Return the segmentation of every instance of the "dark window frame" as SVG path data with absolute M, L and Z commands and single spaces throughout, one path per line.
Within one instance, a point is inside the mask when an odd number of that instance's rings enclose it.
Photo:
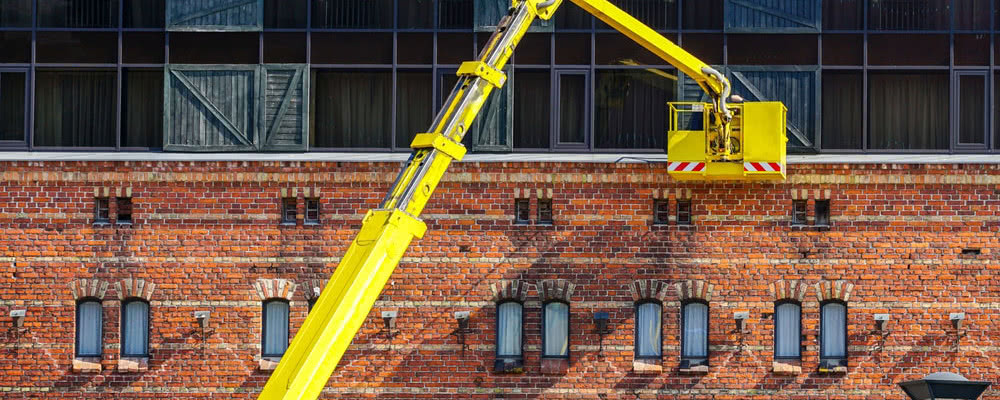
M 773 332 L 773 358 L 776 360 L 802 360 L 802 334 L 803 330 L 802 321 L 803 316 L 802 309 L 802 304 L 798 300 L 787 298 L 785 299 L 779 300 L 774 303 Z M 777 356 L 778 342 L 778 307 L 786 304 L 792 304 L 798 307 L 798 328 L 799 328 L 796 336 L 797 350 L 798 356 Z
M 297 207 L 297 197 L 282 197 L 280 200 L 280 225 L 296 225 L 298 212 Z
M 308 197 L 304 199 L 305 204 L 304 223 L 306 225 L 319 225 L 321 222 L 321 213 L 322 205 L 319 197 Z M 310 218 L 310 213 L 314 213 L 316 217 Z M 315 205 L 315 207 L 311 207 L 311 205 Z
M 121 319 L 120 334 L 122 343 L 121 344 L 121 357 L 150 358 L 149 346 L 149 342 L 151 330 L 150 319 L 151 307 L 149 301 L 138 297 L 129 297 L 121 305 L 120 315 Z M 125 352 L 126 347 L 126 327 L 128 326 L 128 322 L 126 309 L 128 305 L 135 302 L 139 302 L 146 305 L 146 312 L 145 316 L 146 320 L 146 341 L 144 345 L 145 352 L 139 354 L 131 354 Z
M 663 303 L 658 300 L 646 298 L 648 299 L 641 299 L 634 304 L 633 310 L 635 315 L 633 349 L 633 356 L 636 359 L 651 360 L 662 360 L 664 355 L 663 348 L 664 335 L 663 334 L 664 321 L 663 314 Z M 641 355 L 639 351 L 640 332 L 639 313 L 639 308 L 647 304 L 654 304 L 658 306 L 660 314 L 659 325 L 660 337 L 658 355 Z
M 111 202 L 109 196 L 100 196 L 94 198 L 94 224 L 102 225 L 111 223 Z
M 526 225 L 531 223 L 530 215 L 530 199 L 526 198 L 515 198 L 514 217 L 514 224 L 519 225 Z M 526 218 L 521 218 L 522 214 Z
M 10 149 L 14 150 L 23 149 L 27 147 L 33 132 L 31 125 L 31 120 L 30 115 L 33 111 L 34 105 L 30 96 L 33 89 L 32 84 L 33 80 L 32 75 L 32 71 L 28 68 L 8 67 L 4 66 L 0 68 L 0 74 L 20 73 L 24 75 L 24 85 L 22 102 L 24 106 L 24 110 L 22 132 L 22 136 L 21 140 L 0 140 L 0 150 Z
M 76 300 L 75 321 L 75 344 L 74 355 L 76 358 L 103 357 L 104 334 L 103 325 L 104 322 L 103 305 L 102 301 L 96 297 L 84 297 Z M 87 354 L 81 353 L 80 349 L 81 345 L 80 340 L 81 333 L 80 329 L 81 307 L 84 304 L 92 302 L 98 304 L 100 308 L 98 328 L 99 348 L 99 352 L 96 354 Z
M 516 299 L 504 299 L 496 303 L 496 312 L 494 326 L 496 327 L 495 342 L 495 358 L 497 361 L 510 360 L 517 362 L 523 362 L 524 356 L 525 329 L 524 316 L 524 302 Z M 508 303 L 514 303 L 520 305 L 521 321 L 520 327 L 521 329 L 521 335 L 518 355 L 503 355 L 499 354 L 500 344 L 500 333 L 499 329 L 500 325 L 500 307 Z
M 794 226 L 804 226 L 808 224 L 808 200 L 793 200 L 792 207 L 792 219 L 791 224 Z
M 711 314 L 711 306 L 709 302 L 703 299 L 696 298 L 688 299 L 681 302 L 680 313 L 680 320 L 679 324 L 681 341 L 680 358 L 682 361 L 688 361 L 689 365 L 694 366 L 709 365 L 709 360 L 711 355 L 710 344 Z M 705 345 L 706 353 L 703 357 L 699 356 L 690 356 L 684 354 L 684 347 L 688 339 L 685 333 L 685 308 L 692 304 L 701 304 L 707 306 L 705 328 L 706 328 L 705 339 Z
M 831 217 L 831 201 L 828 199 L 818 199 L 814 201 L 814 224 L 819 227 L 828 227 L 832 224 Z
M 261 309 L 261 314 L 262 328 L 260 337 L 261 353 L 261 357 L 269 357 L 278 358 L 282 357 L 287 350 L 290 343 L 291 338 L 290 331 L 291 333 L 291 311 L 290 302 L 283 298 L 270 298 L 262 302 Z M 282 303 L 285 305 L 287 311 L 286 316 L 287 320 L 286 323 L 288 330 L 286 333 L 286 338 L 290 341 L 286 343 L 284 352 L 280 354 L 265 353 L 265 345 L 268 329 L 267 306 L 270 304 L 275 302 Z
M 654 199 L 653 206 L 653 225 L 665 225 L 669 224 L 669 218 L 671 214 L 670 203 L 669 199 Z
M 819 342 L 820 348 L 819 357 L 821 360 L 827 360 L 846 361 L 849 356 L 849 346 L 848 348 L 849 339 L 848 335 L 849 331 L 849 319 L 848 321 L 849 311 L 848 304 L 844 301 L 840 299 L 829 299 L 820 303 L 820 327 Z M 830 304 L 838 304 L 844 306 L 844 342 L 844 356 L 824 356 L 824 336 L 827 330 L 823 325 L 824 317 L 826 311 L 825 306 Z
M 539 198 L 537 204 L 537 223 L 540 225 L 554 225 L 554 201 L 550 198 Z
M 572 321 L 570 303 L 566 301 L 557 299 L 558 300 L 549 300 L 543 303 L 542 308 L 541 334 L 542 340 L 541 357 L 544 359 L 569 359 L 571 353 L 571 331 Z M 546 315 L 548 311 L 548 304 L 559 303 L 567 306 L 566 315 L 567 313 L 567 325 L 566 329 L 567 347 L 565 355 L 551 355 L 545 354 L 546 336 Z
M 679 225 L 688 226 L 693 224 L 693 205 L 691 199 L 679 199 L 675 201 L 676 205 L 676 224 Z

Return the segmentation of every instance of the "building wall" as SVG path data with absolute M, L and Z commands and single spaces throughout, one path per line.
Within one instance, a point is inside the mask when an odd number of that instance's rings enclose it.
M 956 371 L 973 380 L 996 381 L 1000 351 L 1000 286 L 997 282 L 1000 215 L 1000 165 L 791 165 L 787 183 L 682 183 L 670 181 L 662 164 L 542 163 L 458 163 L 425 212 L 429 233 L 413 244 L 327 387 L 326 398 L 859 399 L 903 399 L 895 383 L 940 370 Z M 51 162 L 0 162 L 0 390 L 5 398 L 252 398 L 269 376 L 259 363 L 262 296 L 290 297 L 292 333 L 306 317 L 308 294 L 329 277 L 368 208 L 375 207 L 398 170 L 395 163 L 275 162 Z M 526 286 L 524 373 L 494 373 L 495 291 L 509 280 Z M 569 368 L 557 374 L 542 374 L 539 288 L 545 280 L 572 287 Z M 701 373 L 679 372 L 679 286 L 697 288 L 710 304 L 710 369 Z M 635 282 L 662 288 L 663 303 L 663 371 L 642 374 L 633 362 Z M 818 373 L 819 299 L 832 294 L 834 287 L 848 303 L 849 365 L 845 373 Z M 774 302 L 794 287 L 803 300 L 803 355 L 799 371 L 784 376 L 772 362 Z M 119 309 L 123 290 L 150 298 L 150 358 L 145 365 L 119 361 Z M 74 300 L 84 292 L 101 296 L 104 308 L 103 356 L 96 365 L 74 359 Z M 322 198 L 322 223 L 317 227 L 279 225 L 281 193 L 301 197 L 306 189 Z M 131 226 L 93 224 L 94 197 L 106 192 L 133 196 L 135 220 Z M 693 205 L 693 227 L 652 225 L 653 198 L 689 195 Z M 828 230 L 790 225 L 793 198 L 831 199 L 833 224 Z M 554 225 L 513 225 L 514 201 L 527 193 L 532 198 L 552 196 Z M 593 312 L 609 311 L 611 334 L 594 334 Z M 453 311 L 471 311 L 470 333 L 457 336 Z M 387 334 L 378 315 L 385 310 L 399 311 L 395 334 Z M 27 309 L 23 330 L 12 329 L 8 310 Z M 195 310 L 211 310 L 210 326 L 203 332 L 192 315 Z M 732 314 L 748 311 L 747 333 L 736 333 Z M 956 331 L 947 318 L 951 312 L 966 312 L 964 326 Z M 891 313 L 886 331 L 875 330 L 874 313 Z M 962 254 L 964 249 L 980 249 L 981 254 Z M 983 398 L 1000 399 L 992 390 Z

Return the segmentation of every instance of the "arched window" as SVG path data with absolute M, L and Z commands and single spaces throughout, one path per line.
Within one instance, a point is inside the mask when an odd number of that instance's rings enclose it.
M 682 361 L 686 361 L 686 366 L 694 366 L 707 365 L 708 355 L 709 311 L 709 307 L 706 302 L 699 300 L 687 300 L 682 307 L 682 318 L 681 322 L 682 332 Z
M 660 358 L 662 353 L 662 306 L 657 302 L 649 301 L 637 303 L 636 308 L 636 324 L 635 345 L 637 358 Z
M 497 359 L 507 362 L 515 362 L 522 359 L 522 324 L 523 305 L 515 301 L 506 301 L 497 305 L 497 341 L 496 345 L 497 355 Z
M 103 315 L 101 302 L 95 298 L 87 298 L 81 300 L 77 303 L 76 340 L 76 356 L 81 357 L 100 357 L 102 354 L 102 335 Z
M 832 300 L 823 303 L 821 307 L 821 325 L 820 329 L 821 343 L 821 360 L 830 360 L 830 364 L 837 366 L 841 365 L 841 360 L 846 360 L 847 354 L 847 307 L 843 302 L 836 300 Z
M 271 299 L 263 302 L 262 352 L 262 356 L 269 357 L 278 357 L 282 356 L 288 346 L 289 320 L 289 305 L 287 301 L 283 299 Z
M 569 304 L 559 301 L 553 301 L 545 304 L 543 308 L 543 357 L 566 358 L 569 356 L 568 350 L 569 336 L 568 328 L 569 326 Z
M 791 300 L 784 300 L 776 303 L 774 316 L 775 336 L 775 344 L 774 357 L 777 359 L 799 359 L 801 355 L 800 351 L 801 345 L 801 307 L 799 303 Z
M 122 306 L 122 330 L 121 334 L 122 338 L 122 356 L 131 357 L 148 357 L 149 305 L 144 299 L 133 298 L 125 301 Z

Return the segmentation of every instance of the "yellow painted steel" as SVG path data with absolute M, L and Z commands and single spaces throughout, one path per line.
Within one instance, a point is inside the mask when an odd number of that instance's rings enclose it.
M 377 298 L 412 240 L 423 236 L 426 227 L 419 217 L 451 162 L 462 157 L 465 152 L 461 142 L 492 90 L 502 86 L 506 79 L 500 72 L 535 18 L 550 19 L 562 0 L 513 0 L 511 12 L 501 20 L 495 32 L 475 62 L 463 64 L 458 82 L 434 120 L 429 132 L 418 135 L 411 144 L 414 151 L 379 208 L 368 212 L 357 235 L 258 397 L 265 400 L 316 399 L 373 307 Z M 729 82 L 696 58 L 605 0 L 571 0 L 695 79 L 713 97 L 713 103 L 708 103 L 715 117 L 705 120 L 707 128 L 700 131 L 703 158 L 706 151 L 706 131 L 713 129 L 716 135 L 728 134 L 729 117 L 724 98 Z

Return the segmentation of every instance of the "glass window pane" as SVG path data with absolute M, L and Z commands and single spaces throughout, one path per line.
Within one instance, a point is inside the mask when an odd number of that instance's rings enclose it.
M 824 71 L 822 77 L 822 148 L 827 149 L 861 149 L 863 132 L 862 118 L 863 104 L 862 71 Z
M 950 56 L 949 35 L 939 34 L 870 34 L 868 39 L 869 47 L 868 53 L 870 65 L 938 65 L 945 66 L 949 64 Z M 914 46 L 913 43 L 919 43 L 919 46 Z
M 390 146 L 391 121 L 392 75 L 390 71 L 376 71 L 363 72 L 347 71 L 317 71 L 314 76 L 314 122 L 310 147 L 369 148 L 386 148 Z
M 553 302 L 545 305 L 544 310 L 544 356 L 568 356 L 568 334 L 569 312 L 569 307 L 566 303 Z
M 0 27 L 31 27 L 31 11 L 32 0 L 5 0 L 0 3 Z
M 864 0 L 823 0 L 823 28 L 827 30 L 862 30 L 864 17 L 863 12 Z
M 289 307 L 288 303 L 278 300 L 273 300 L 265 303 L 264 308 L 264 333 L 262 348 L 262 355 L 269 356 L 279 356 L 284 353 L 288 345 L 288 333 Z
M 473 24 L 474 2 L 469 0 L 438 0 L 438 20 L 439 28 L 444 29 L 471 29 Z
M 647 69 L 643 70 L 631 69 L 627 70 L 596 70 L 596 84 L 594 104 L 595 138 L 595 147 L 607 149 L 664 149 L 666 132 L 668 128 L 667 102 L 676 100 L 676 72 L 672 70 Z
M 684 29 L 721 30 L 723 25 L 723 0 L 682 0 L 681 4 L 683 16 L 682 27 Z
M 25 105 L 26 99 L 25 93 L 26 83 L 26 72 L 2 72 L 0 75 L 0 140 L 25 141 L 25 119 L 26 109 Z
M 551 83 L 550 70 L 528 70 L 516 69 L 513 77 L 514 92 L 513 96 L 514 116 L 514 147 L 523 149 L 530 148 L 548 148 L 550 141 L 550 115 Z
M 591 15 L 572 2 L 563 2 L 555 15 L 555 30 L 591 29 Z
M 954 61 L 956 65 L 989 66 L 989 56 L 990 38 L 988 34 L 956 34 L 954 37 Z
M 498 307 L 497 348 L 497 355 L 503 357 L 520 357 L 522 352 L 522 305 L 518 303 L 509 301 L 502 304 Z
M 958 120 L 959 128 L 959 144 L 973 144 L 986 145 L 986 75 L 959 74 Z
M 114 28 L 118 26 L 118 0 L 75 0 L 45 1 L 39 1 L 38 20 L 39 27 L 93 28 Z
M 433 79 L 430 71 L 399 71 L 397 75 L 396 134 L 396 147 L 408 147 L 416 133 L 427 132 L 432 121 L 433 113 Z
M 393 0 L 368 0 L 364 1 L 348 0 L 315 0 L 313 4 L 312 17 L 312 27 L 319 29 L 391 29 L 393 21 Z
M 475 58 L 474 48 L 475 42 L 472 34 L 462 33 L 439 33 L 437 41 L 438 50 L 437 51 L 437 62 L 440 64 L 450 64 L 457 65 Z
M 613 4 L 630 14 L 641 22 L 654 29 L 659 30 L 672 30 L 677 28 L 677 0 L 610 0 Z M 614 29 L 609 26 L 598 20 L 598 29 Z
M 586 74 L 564 73 L 559 75 L 559 98 L 558 102 L 559 116 L 559 142 L 563 144 L 584 144 L 586 140 L 586 122 L 587 112 L 586 107 L 587 89 L 587 78 Z
M 124 348 L 123 349 L 123 355 L 130 356 L 144 356 L 147 354 L 148 324 L 148 304 L 142 301 L 130 301 L 125 307 L 123 311 L 123 328 L 122 332 Z
M 164 27 L 165 11 L 164 0 L 125 0 L 123 6 L 124 28 L 160 28 Z
M 912 150 L 947 149 L 949 145 L 949 125 L 948 121 L 949 93 L 949 81 L 947 72 L 919 72 L 907 73 L 885 72 L 873 72 L 869 74 L 869 147 L 873 149 Z
M 259 60 L 259 35 L 255 32 L 170 32 L 169 63 L 200 64 L 257 64 Z
M 265 0 L 264 5 L 264 27 L 268 29 L 301 29 L 306 28 L 308 7 L 307 0 Z
M 434 54 L 433 49 L 434 33 L 399 33 L 397 36 L 398 43 L 397 48 L 397 62 L 400 64 L 422 64 L 429 65 L 433 63 Z
M 0 62 L 9 63 L 27 63 L 31 62 L 31 42 L 32 44 L 31 32 L 22 32 L 9 31 L 5 32 L 0 32 Z
M 311 36 L 311 63 L 316 64 L 392 64 L 393 52 L 393 39 L 391 33 L 367 33 L 345 32 L 330 33 L 324 32 L 314 32 Z
M 869 29 L 876 30 L 949 30 L 949 19 L 950 13 L 949 6 L 950 0 L 871 0 L 869 4 L 868 21 Z
M 595 63 L 602 65 L 664 65 L 668 63 L 624 35 L 619 33 L 600 33 L 595 35 Z M 672 40 L 676 39 L 669 35 L 668 36 Z
M 662 314 L 660 305 L 655 303 L 645 303 L 640 305 L 637 310 L 636 341 L 637 355 L 641 357 L 657 357 L 661 355 L 661 343 L 662 329 L 661 322 Z
M 954 0 L 955 12 L 955 29 L 960 30 L 990 30 L 990 0 Z
M 773 34 L 730 34 L 728 38 L 727 48 L 728 52 L 728 63 L 732 65 L 813 65 L 818 64 L 818 43 L 816 35 L 804 34 L 789 34 L 785 35 Z
M 297 32 L 263 32 L 263 63 L 306 63 L 306 34 Z
M 163 141 L 162 135 L 163 123 L 163 85 L 164 73 L 162 69 L 141 70 L 137 69 L 124 69 L 123 74 L 124 81 L 122 90 L 124 95 L 122 106 L 122 133 L 121 146 L 126 147 L 144 147 L 157 148 L 162 147 Z
M 863 35 L 857 34 L 827 34 L 822 36 L 822 42 L 823 64 L 828 65 L 842 65 L 861 66 L 863 63 L 863 58 L 864 44 Z
M 160 64 L 164 63 L 165 55 L 165 34 L 162 32 L 137 32 L 127 31 L 123 33 L 122 46 L 122 53 L 123 63 L 130 64 Z
M 707 357 L 708 353 L 708 305 L 701 303 L 689 303 L 684 306 L 683 311 L 683 342 L 682 357 L 701 358 Z
M 846 320 L 846 306 L 838 303 L 828 303 L 823 306 L 821 311 L 822 315 L 822 330 L 821 334 L 822 338 L 822 357 L 846 357 L 846 335 L 847 331 Z
M 590 65 L 591 34 L 565 33 L 563 34 L 556 34 L 555 42 L 555 63 L 561 65 Z
M 397 2 L 398 10 L 398 27 L 401 29 L 428 29 L 433 27 L 433 0 L 401 0 Z
M 783 303 L 777 307 L 775 315 L 775 357 L 787 357 L 794 358 L 800 356 L 800 337 L 801 333 L 800 322 L 800 305 L 792 303 Z
M 111 32 L 37 32 L 36 57 L 38 63 L 90 63 L 113 64 L 117 63 L 118 55 L 118 42 L 117 33 Z
M 100 302 L 94 301 L 88 301 L 79 304 L 76 324 L 77 332 L 77 355 L 82 356 L 100 356 L 102 352 L 101 344 L 102 340 L 102 307 Z
M 116 117 L 115 109 L 117 95 L 115 71 L 38 71 L 36 76 L 35 103 L 36 112 L 34 142 L 38 146 L 89 147 L 115 147 Z
M 541 65 L 549 65 L 551 62 L 551 34 L 545 33 L 528 33 L 522 39 L 518 46 L 514 56 L 514 63 L 522 65 L 526 64 Z
M 683 43 L 682 47 L 686 50 L 706 63 L 712 65 L 718 65 L 723 64 L 724 41 L 722 34 L 708 33 L 684 33 L 682 36 Z

